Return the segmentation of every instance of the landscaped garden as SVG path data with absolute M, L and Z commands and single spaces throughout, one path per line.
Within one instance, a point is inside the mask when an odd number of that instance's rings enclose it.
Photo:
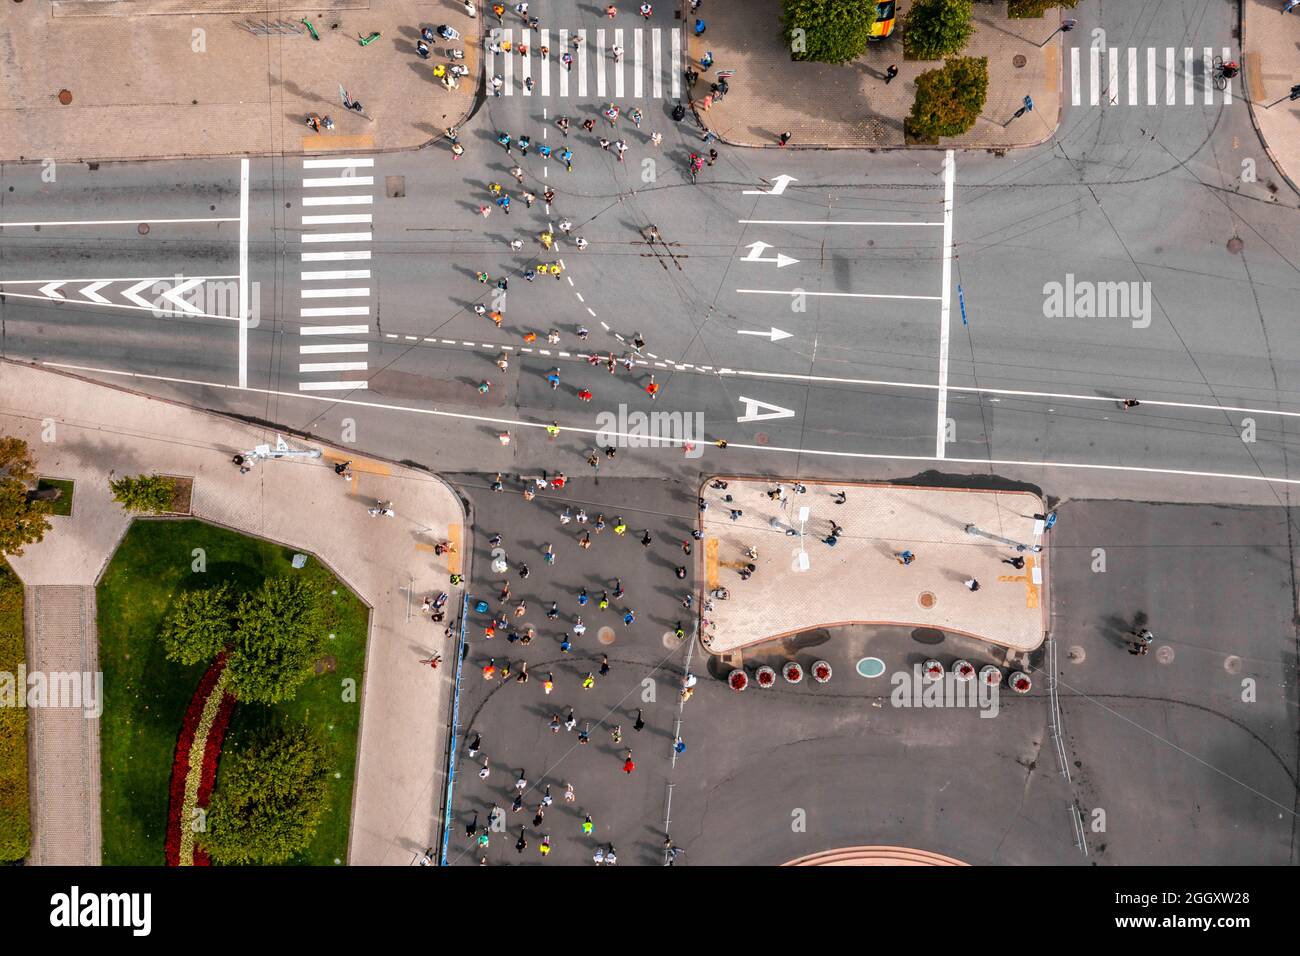
M 161 865 L 165 862 L 242 862 L 281 861 L 292 864 L 332 865 L 346 861 L 368 621 L 367 607 L 313 558 L 301 569 L 292 568 L 293 550 L 196 521 L 144 520 L 133 523 L 97 588 L 100 662 L 105 682 L 105 708 L 101 724 L 103 860 L 104 865 Z

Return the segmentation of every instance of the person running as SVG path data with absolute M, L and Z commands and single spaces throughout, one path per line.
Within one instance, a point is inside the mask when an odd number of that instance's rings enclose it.
M 565 116 L 562 116 L 557 119 L 556 124 L 561 131 L 563 136 L 567 137 L 570 127 L 570 122 L 569 118 Z
M 594 828 L 594 824 L 591 816 L 588 814 L 584 816 L 581 828 L 584 835 L 592 835 Z
M 625 161 L 625 153 L 628 147 L 622 139 L 615 141 L 614 146 L 616 152 L 617 158 L 620 163 Z
M 658 147 L 661 145 L 663 137 L 661 133 L 656 131 L 651 134 L 651 143 L 654 147 Z
M 649 383 L 645 386 L 645 390 L 651 399 L 652 400 L 656 400 L 659 389 L 659 386 L 656 382 L 653 374 L 652 374 Z
M 646 724 L 643 718 L 643 712 L 641 708 L 638 708 L 636 718 L 632 728 L 639 733 L 646 725 Z
M 632 752 L 629 748 L 626 752 L 625 759 L 623 763 L 623 772 L 629 775 L 633 773 L 636 765 L 632 758 Z

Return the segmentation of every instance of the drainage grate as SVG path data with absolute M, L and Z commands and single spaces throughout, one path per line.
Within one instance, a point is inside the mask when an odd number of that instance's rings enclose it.
M 386 176 L 386 188 L 388 198 L 404 198 L 406 194 L 405 187 L 405 179 L 404 175 Z

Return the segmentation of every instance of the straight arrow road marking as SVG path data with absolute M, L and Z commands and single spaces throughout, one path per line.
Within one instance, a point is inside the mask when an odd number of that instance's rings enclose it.
M 761 241 L 757 241 L 748 245 L 749 253 L 739 261 L 767 263 L 775 263 L 779 269 L 800 261 L 779 253 L 773 258 L 763 258 L 760 253 L 773 247 L 769 244 Z
M 735 420 L 739 423 L 795 417 L 796 411 L 784 407 L 759 400 L 739 396 L 738 400 L 746 405 L 746 413 Z M 759 411 L 760 407 L 767 411 Z
M 797 179 L 786 174 L 780 174 L 772 180 L 771 188 L 767 190 L 744 190 L 742 195 L 759 195 L 778 196 L 782 195 L 789 183 L 798 181 Z
M 772 327 L 767 331 L 738 330 L 738 334 L 764 337 L 773 342 L 779 341 L 786 338 L 792 337 L 792 334 L 776 328 Z

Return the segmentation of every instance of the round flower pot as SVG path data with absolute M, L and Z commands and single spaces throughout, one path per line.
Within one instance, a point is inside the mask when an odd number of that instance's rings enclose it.
M 966 682 L 972 680 L 976 675 L 976 671 L 974 667 L 970 662 L 963 659 L 959 659 L 952 664 L 952 672 L 956 680 Z
M 761 688 L 769 689 L 774 686 L 777 676 L 776 672 L 771 666 L 763 665 L 756 671 L 755 678 L 757 685 Z
M 785 679 L 789 682 L 793 684 L 801 682 L 803 678 L 803 672 L 802 668 L 797 662 L 789 661 L 783 666 L 782 673 Z
M 833 672 L 830 664 L 825 661 L 819 660 L 812 665 L 810 672 L 815 681 L 821 684 L 827 683 L 830 679 Z
M 1003 676 L 999 668 L 993 665 L 987 665 L 979 670 L 979 676 L 981 683 L 987 686 L 1000 686 Z
M 749 684 L 749 678 L 743 669 L 735 669 L 729 674 L 728 681 L 729 685 L 733 691 L 740 692 L 746 690 Z
M 946 672 L 941 662 L 932 659 L 926 661 L 922 667 L 923 678 L 928 682 L 933 682 L 942 680 Z
M 1019 694 L 1028 694 L 1032 689 L 1032 681 L 1028 674 L 1020 671 L 1015 671 L 1010 676 L 1008 681 L 1009 685 L 1013 691 Z

